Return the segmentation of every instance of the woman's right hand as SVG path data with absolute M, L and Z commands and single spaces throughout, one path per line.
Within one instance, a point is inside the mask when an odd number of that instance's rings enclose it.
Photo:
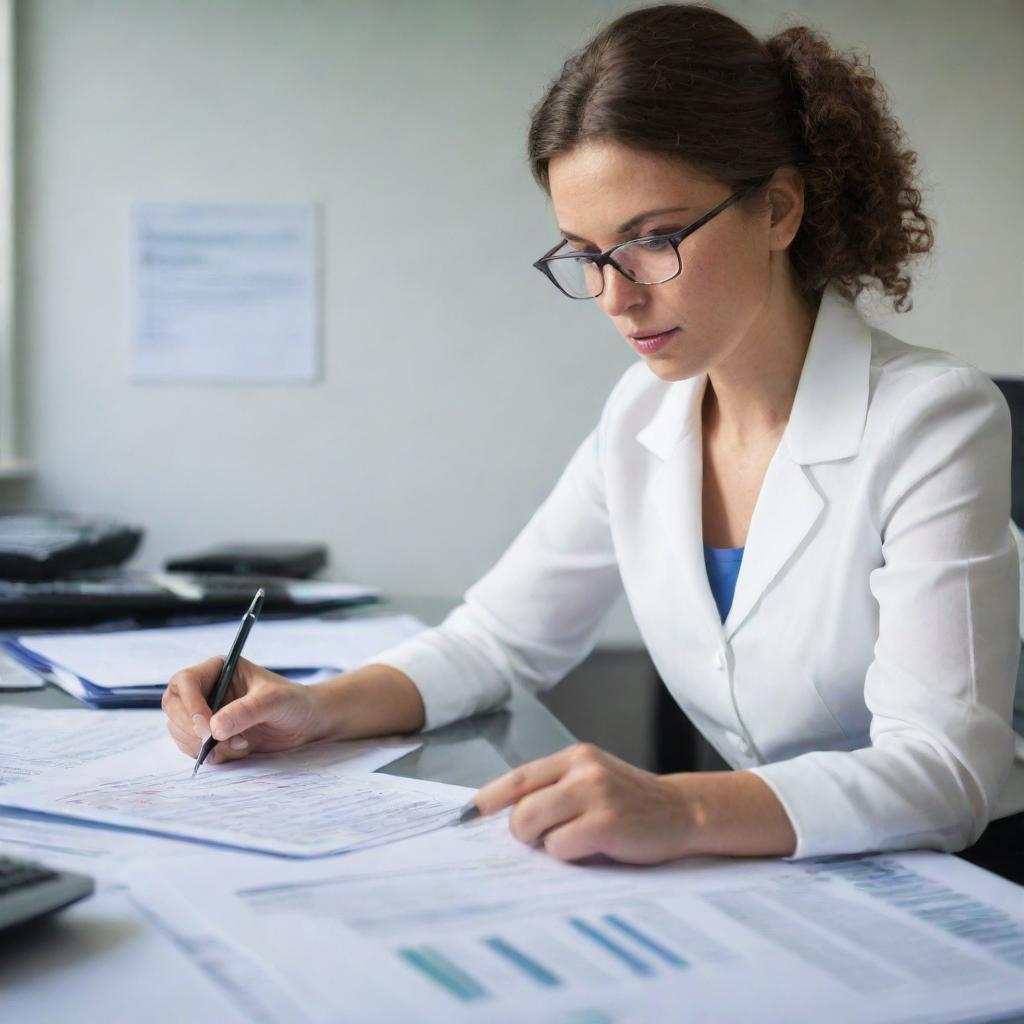
M 305 744 L 321 737 L 317 731 L 321 716 L 313 690 L 240 658 L 221 709 L 214 715 L 205 700 L 216 684 L 224 659 L 215 657 L 178 672 L 171 678 L 162 698 L 162 706 L 167 715 L 169 731 L 178 747 L 192 758 L 197 757 L 203 741 L 210 733 L 219 741 L 210 758 L 214 763 L 243 757 L 252 752 L 280 751 Z

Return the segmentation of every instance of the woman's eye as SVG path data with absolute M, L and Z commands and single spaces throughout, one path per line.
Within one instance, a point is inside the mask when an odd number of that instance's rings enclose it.
M 661 252 L 671 248 L 672 244 L 671 240 L 666 237 L 656 237 L 640 243 L 645 251 L 654 252 Z

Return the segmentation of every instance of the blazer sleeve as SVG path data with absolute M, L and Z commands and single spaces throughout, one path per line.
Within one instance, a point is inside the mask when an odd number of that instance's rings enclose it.
M 879 636 L 863 689 L 871 717 L 870 746 L 849 752 L 813 752 L 753 770 L 772 788 L 789 814 L 798 838 L 795 857 L 889 849 L 930 848 L 953 852 L 973 843 L 985 827 L 1014 755 L 1011 710 L 1020 643 L 1018 635 L 1018 554 L 1009 529 L 1010 427 L 1007 406 L 993 385 L 977 371 L 957 367 L 916 386 L 900 403 L 877 488 L 884 565 L 871 573 L 870 586 L 879 608 Z
M 614 390 L 598 425 L 577 450 L 553 490 L 495 566 L 465 594 L 464 601 L 439 627 L 424 632 L 370 660 L 397 668 L 413 680 L 423 698 L 428 730 L 503 704 L 515 682 L 534 690 L 552 686 L 591 651 L 598 637 L 601 621 L 622 588 L 606 509 L 602 460 Z

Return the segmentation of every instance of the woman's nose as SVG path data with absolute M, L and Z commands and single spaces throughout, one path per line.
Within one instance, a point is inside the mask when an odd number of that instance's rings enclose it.
M 627 279 L 623 274 L 610 265 L 606 265 L 603 269 L 604 279 L 603 290 L 596 300 L 605 314 L 612 318 L 643 302 L 645 286 L 636 284 Z

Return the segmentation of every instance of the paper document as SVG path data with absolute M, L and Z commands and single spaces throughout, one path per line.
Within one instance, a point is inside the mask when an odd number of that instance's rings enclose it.
M 256 382 L 294 383 L 314 381 L 319 376 L 318 229 L 316 206 L 305 204 L 138 203 L 135 207 L 135 377 L 145 381 Z
M 195 856 L 194 844 L 92 825 L 84 822 L 62 820 L 9 809 L 0 814 L 0 854 L 43 862 L 49 867 L 83 873 L 105 883 L 117 880 L 124 863 L 140 857 L 151 862 L 166 856 Z
M 19 638 L 18 647 L 37 659 L 40 664 L 70 672 L 100 689 L 151 687 L 163 687 L 175 672 L 228 650 L 238 629 L 237 620 L 218 624 L 120 631 L 29 635 Z M 412 616 L 403 615 L 334 620 L 306 619 L 260 622 L 248 639 L 243 656 L 274 671 L 328 669 L 338 672 L 359 666 L 369 658 L 423 630 L 425 625 Z
M 237 950 L 229 952 L 214 939 L 189 945 L 150 915 L 141 914 L 124 889 L 102 891 L 62 912 L 58 923 L 22 932 L 17 942 L 6 942 L 0 962 L 0 1001 L 4 1021 L 47 1022 L 93 1021 L 118 1022 L 217 1022 L 221 1024 L 304 1024 L 309 1020 L 296 999 L 265 965 L 253 963 Z
M 160 836 L 73 819 L 56 818 L 31 812 L 8 809 L 0 813 L 0 854 L 31 860 L 38 860 L 50 867 L 83 873 L 93 877 L 99 887 L 122 884 L 126 865 L 139 861 L 152 866 L 176 858 L 196 856 L 197 847 L 194 842 L 169 836 Z M 205 847 L 202 854 L 211 871 L 231 873 L 242 860 L 262 858 L 263 854 L 226 848 Z
M 77 769 L 87 762 L 97 760 L 159 740 L 167 735 L 166 716 L 160 711 L 146 710 L 90 712 L 85 710 L 67 710 L 6 707 L 0 710 L 0 786 L 28 780 L 58 769 Z
M 624 1022 L 691 1020 L 780 1022 L 945 1022 L 982 1019 L 1024 1010 L 1024 903 L 1017 887 L 951 856 L 922 853 L 800 862 L 700 860 L 653 868 L 561 864 L 541 852 L 522 847 L 486 822 L 425 835 L 366 854 L 326 862 L 254 862 L 233 873 L 227 887 L 193 859 L 175 862 L 157 877 L 143 870 L 132 882 L 137 900 L 159 900 L 160 912 L 197 942 L 204 934 L 229 933 L 248 956 L 273 964 L 319 1020 L 493 1022 Z
M 318 856 L 371 846 L 427 831 L 451 821 L 472 790 L 370 772 L 420 746 L 397 742 L 323 743 L 276 755 L 256 755 L 239 762 L 205 765 L 194 778 L 191 763 L 167 741 L 85 765 L 72 775 L 0 789 L 0 805 L 105 823 L 289 856 Z

